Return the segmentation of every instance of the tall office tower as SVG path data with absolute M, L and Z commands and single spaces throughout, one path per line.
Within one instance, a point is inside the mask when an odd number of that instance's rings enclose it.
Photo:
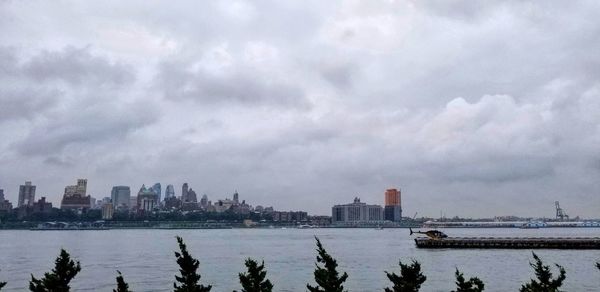
M 396 189 L 389 189 L 385 191 L 385 196 L 384 219 L 392 221 L 397 222 L 401 221 L 402 212 L 401 203 L 401 192 Z
M 187 183 L 184 183 L 182 186 L 181 201 L 184 202 L 188 202 L 188 194 L 189 188 Z
M 122 208 L 126 208 L 130 207 L 131 192 L 129 186 L 113 186 L 111 193 L 111 197 L 112 205 L 113 205 L 115 209 Z
M 153 192 L 157 195 L 157 203 L 160 203 L 162 194 L 161 188 L 161 184 L 159 183 L 155 183 L 151 188 Z
M 19 192 L 18 203 L 17 207 L 26 206 L 33 206 L 33 205 L 35 201 L 35 196 L 36 186 L 34 185 L 29 181 L 27 181 L 24 185 L 20 185 Z
M 237 204 L 239 204 L 239 195 L 237 191 L 237 189 L 233 195 L 233 201 Z
M 175 193 L 173 185 L 169 184 L 170 185 L 167 185 L 165 192 L 165 199 L 172 197 L 175 197 Z
M 4 190 L 2 189 L 0 189 L 0 202 L 3 202 L 5 199 Z
M 206 194 L 204 194 L 201 199 L 200 202 L 200 206 L 204 208 L 208 207 L 208 199 Z

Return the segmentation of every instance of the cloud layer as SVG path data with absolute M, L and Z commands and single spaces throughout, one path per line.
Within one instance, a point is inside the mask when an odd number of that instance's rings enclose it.
M 304 209 L 317 214 L 330 214 L 330 206 L 360 196 L 364 201 L 381 204 L 386 187 L 401 187 L 405 214 L 479 216 L 510 215 L 553 216 L 553 201 L 558 200 L 571 216 L 600 217 L 600 59 L 596 51 L 600 44 L 600 21 L 595 14 L 600 4 L 593 2 L 491 2 L 481 3 L 414 1 L 315 3 L 274 1 L 211 3 L 179 2 L 176 6 L 159 2 L 43 3 L 9 1 L 0 3 L 0 186 L 11 200 L 16 200 L 19 183 L 31 179 L 41 194 L 58 204 L 64 186 L 83 176 L 89 179 L 90 192 L 97 198 L 108 196 L 112 185 L 129 185 L 136 189 L 143 183 L 175 184 L 176 190 L 184 182 L 213 199 L 229 196 L 235 189 L 252 204 L 273 205 L 278 209 Z

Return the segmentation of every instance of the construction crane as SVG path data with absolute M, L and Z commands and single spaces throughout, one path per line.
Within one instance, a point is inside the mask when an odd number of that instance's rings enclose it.
M 556 213 L 556 219 L 560 219 L 561 221 L 567 219 L 568 221 L 569 217 L 565 212 L 560 206 L 559 201 L 555 201 Z

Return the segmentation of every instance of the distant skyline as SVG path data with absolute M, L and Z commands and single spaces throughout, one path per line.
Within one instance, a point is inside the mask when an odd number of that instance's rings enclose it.
M 600 217 L 600 26 L 600 1 L 483 1 L 342 1 L 259 1 L 173 2 L 142 1 L 62 2 L 0 1 L 0 188 L 16 207 L 19 185 L 31 180 L 36 186 L 36 200 L 44 196 L 57 205 L 66 187 L 79 178 L 88 178 L 88 193 L 97 198 L 110 197 L 112 186 L 125 185 L 135 192 L 144 184 L 173 184 L 178 196 L 185 181 L 199 194 L 215 198 L 230 196 L 236 190 L 253 205 L 272 205 L 279 210 L 305 210 L 312 214 L 330 214 L 332 205 L 352 202 L 355 196 L 370 204 L 383 204 L 385 189 L 402 188 L 403 215 L 482 217 L 513 215 L 553 217 L 557 199 L 570 216 Z

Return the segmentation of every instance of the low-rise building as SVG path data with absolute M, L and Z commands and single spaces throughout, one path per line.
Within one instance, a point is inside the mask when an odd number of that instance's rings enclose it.
M 273 217 L 273 221 L 278 222 L 305 222 L 308 220 L 308 216 L 307 212 L 301 211 L 274 211 L 272 214 Z
M 91 208 L 91 198 L 89 195 L 85 196 L 81 194 L 76 193 L 69 196 L 64 196 L 61 202 L 61 209 L 65 210 L 68 209 L 87 209 Z
M 102 219 L 105 220 L 110 220 L 113 218 L 114 214 L 114 207 L 112 203 L 106 203 L 102 205 Z
M 353 203 L 341 205 L 336 205 L 332 207 L 332 223 L 372 223 L 381 222 L 384 220 L 383 215 L 383 208 L 379 205 L 369 205 L 365 203 L 360 202 L 360 198 L 356 197 L 353 202 Z

